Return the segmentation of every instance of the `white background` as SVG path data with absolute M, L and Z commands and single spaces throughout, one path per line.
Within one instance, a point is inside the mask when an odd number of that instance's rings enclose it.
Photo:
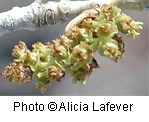
M 69 96 L 61 97 L 33 97 L 34 96 L 27 97 L 23 97 L 20 96 L 16 97 L 1 97 L 0 104 L 0 115 L 1 113 L 0 121 L 10 122 L 8 121 L 17 122 L 25 122 L 29 121 L 40 122 L 50 121 L 59 122 L 87 122 L 138 122 L 148 122 L 149 104 L 149 97 L 75 97 L 67 97 Z M 75 104 L 76 103 L 87 103 L 91 108 L 91 102 L 95 102 L 97 106 L 101 104 L 105 104 L 109 102 L 113 104 L 133 104 L 132 109 L 132 111 L 115 111 L 101 112 L 100 110 L 99 112 L 93 111 L 83 112 L 85 111 L 78 112 L 80 111 L 74 112 L 76 111 L 70 112 L 72 111 L 67 112 L 61 111 L 47 111 L 49 110 L 41 111 L 42 112 L 38 111 L 37 112 L 29 111 L 25 112 L 25 111 L 18 110 L 14 113 L 14 105 L 13 107 L 14 102 L 23 102 L 29 105 L 29 104 L 33 104 L 36 102 L 41 103 L 46 105 L 50 102 L 54 102 L 59 103 L 63 102 L 65 103 L 69 101 L 71 101 Z

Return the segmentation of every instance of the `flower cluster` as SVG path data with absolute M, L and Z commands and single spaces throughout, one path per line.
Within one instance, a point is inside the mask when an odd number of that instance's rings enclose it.
M 123 56 L 124 50 L 125 45 L 123 40 L 119 33 L 120 32 L 134 39 L 140 34 L 136 31 L 143 28 L 140 26 L 144 23 L 134 21 L 130 17 L 125 14 L 121 13 L 121 10 L 115 6 L 111 5 L 103 5 L 100 9 L 100 11 L 96 8 L 83 12 L 80 21 L 80 17 L 75 24 L 73 24 L 66 27 L 67 29 L 62 37 L 53 41 L 53 44 L 49 43 L 43 44 L 40 42 L 35 43 L 33 46 L 33 50 L 31 51 L 28 49 L 24 42 L 20 41 L 19 44 L 14 47 L 12 54 L 15 58 L 15 60 L 7 66 L 6 66 L 2 72 L 2 75 L 7 78 L 7 79 L 16 83 L 21 83 L 25 84 L 30 82 L 33 75 L 36 79 L 36 87 L 44 93 L 51 82 L 52 81 L 60 81 L 63 76 L 64 78 L 65 73 L 69 73 L 72 77 L 75 84 L 79 80 L 82 84 L 86 84 L 86 77 L 90 75 L 94 68 L 98 68 L 99 66 L 97 62 L 94 57 L 94 54 L 97 50 L 101 56 L 104 56 L 116 62 Z

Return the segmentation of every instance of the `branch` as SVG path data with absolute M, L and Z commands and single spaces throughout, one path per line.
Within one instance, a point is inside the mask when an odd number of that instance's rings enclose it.
M 122 0 L 106 0 L 102 1 L 98 0 L 82 1 L 76 1 L 62 0 L 59 2 L 54 2 L 50 1 L 46 3 L 42 3 L 42 0 L 36 0 L 33 3 L 25 7 L 13 7 L 13 9 L 6 12 L 0 13 L 0 36 L 1 36 L 6 33 L 11 32 L 16 30 L 25 29 L 32 31 L 33 31 L 44 26 L 46 26 L 50 24 L 55 24 L 59 22 L 63 22 L 68 20 L 77 16 L 85 10 L 88 9 L 92 8 L 96 5 L 110 4 L 114 4 L 123 9 L 129 9 L 140 10 L 144 10 L 144 8 L 148 8 L 149 6 L 149 0 Z

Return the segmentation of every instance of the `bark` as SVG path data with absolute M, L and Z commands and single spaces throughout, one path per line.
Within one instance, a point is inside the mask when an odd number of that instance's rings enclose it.
M 25 29 L 32 31 L 33 31 L 44 26 L 46 26 L 50 24 L 55 24 L 59 22 L 64 22 L 73 18 L 77 16 L 84 11 L 88 9 L 92 8 L 97 5 L 110 4 L 114 4 L 123 9 L 143 10 L 149 8 L 149 0 L 96 0 L 80 1 L 76 1 L 62 0 L 59 2 L 54 2 L 50 1 L 46 3 L 42 3 L 42 0 L 34 0 L 36 1 L 27 6 L 23 7 L 13 7 L 12 10 L 10 10 L 6 12 L 0 13 L 0 36 L 1 36 L 6 33 L 11 32 L 16 30 Z

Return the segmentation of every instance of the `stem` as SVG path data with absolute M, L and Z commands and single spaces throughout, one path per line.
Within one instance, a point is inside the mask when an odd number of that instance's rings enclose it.
M 25 29 L 32 31 L 33 31 L 44 26 L 46 26 L 50 24 L 55 24 L 59 22 L 63 22 L 73 18 L 77 16 L 81 13 L 86 10 L 94 7 L 94 5 L 99 4 L 100 6 L 104 4 L 114 4 L 118 6 L 120 8 L 125 9 L 144 10 L 144 8 L 148 8 L 149 6 L 149 0 L 106 0 L 102 1 L 98 0 L 76 1 L 62 0 L 59 2 L 54 2 L 50 1 L 46 3 L 41 3 L 42 0 L 34 0 L 36 1 L 27 6 L 23 7 L 13 7 L 13 9 L 6 12 L 0 13 L 0 36 L 1 36 L 6 33 L 11 32 L 16 30 Z

